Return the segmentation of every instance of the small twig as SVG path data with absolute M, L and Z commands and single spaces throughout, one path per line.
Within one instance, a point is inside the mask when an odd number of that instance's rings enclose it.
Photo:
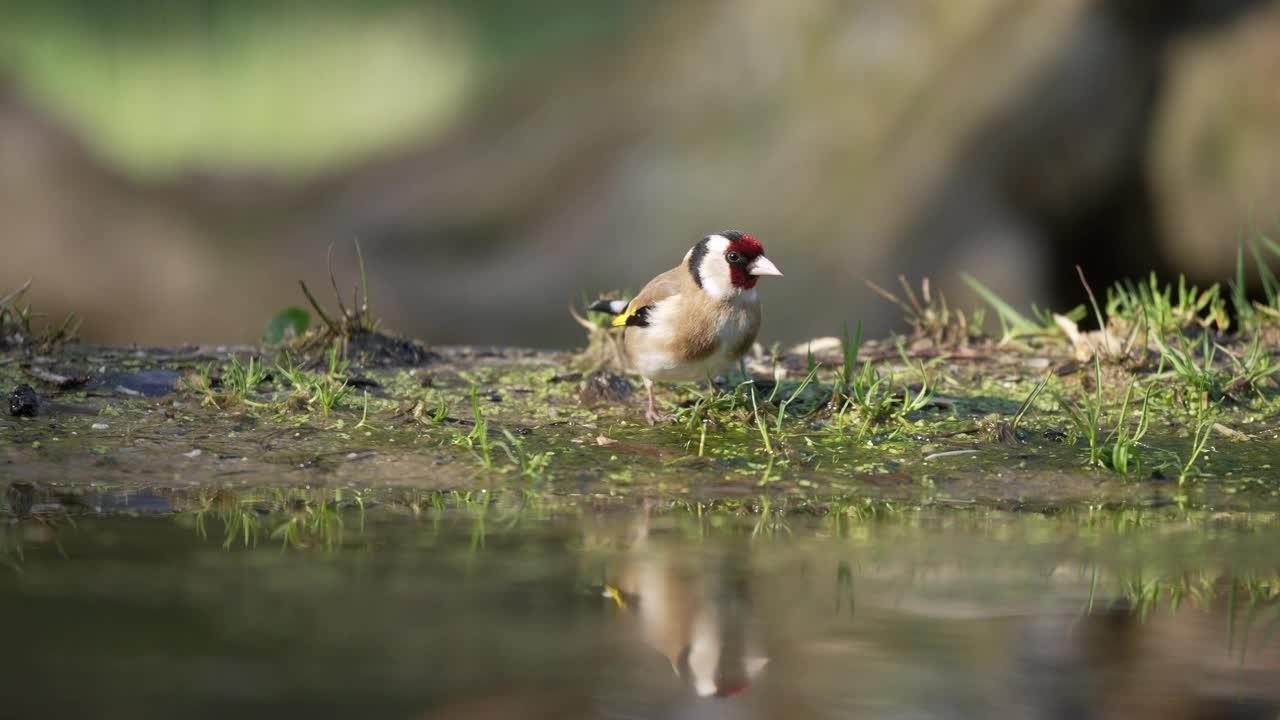
M 924 456 L 924 461 L 929 461 L 940 458 L 974 454 L 978 453 L 979 450 L 967 449 L 965 450 L 960 450 L 946 451 L 934 453 Z
M 572 303 L 569 306 L 569 311 L 574 320 L 585 329 L 589 332 L 593 332 L 603 329 L 580 315 Z
M 1086 279 L 1085 275 L 1081 266 L 1077 264 L 1075 267 L 1094 311 L 1095 316 L 1099 323 L 1099 330 L 1105 334 L 1106 330 L 1105 323 L 1094 293 Z
M 340 334 L 340 329 L 335 323 L 324 311 L 322 307 L 314 297 L 305 283 L 305 281 L 299 280 L 299 284 L 303 292 L 310 304 L 317 314 L 330 330 L 336 334 Z
M 24 366 L 22 369 L 24 373 L 44 382 L 54 385 L 60 388 L 67 388 L 82 385 L 92 380 L 92 376 L 88 375 L 74 376 L 67 376 L 54 373 L 35 366 Z
M 359 239 L 357 237 L 354 241 L 356 249 L 360 273 L 360 284 L 362 291 L 362 297 L 360 305 L 360 312 L 362 318 L 366 316 L 369 309 L 367 272 L 365 261 Z
M 74 312 L 69 312 L 62 325 L 54 337 L 60 339 L 70 339 L 77 335 L 82 323 L 81 318 Z
M 349 312 L 345 306 L 342 299 L 342 294 L 339 289 L 336 280 L 333 269 L 333 264 L 334 246 L 331 242 L 328 249 L 327 263 L 330 281 L 337 301 L 340 312 L 345 321 L 351 317 Z
M 21 296 L 30 289 L 32 280 L 28 279 L 25 283 L 12 293 L 0 300 L 0 306 L 4 306 Z
M 903 310 L 909 313 L 915 311 L 912 307 L 892 293 L 883 288 L 871 280 L 864 281 L 872 290 Z
M 913 310 L 919 315 L 923 315 L 925 306 L 921 304 L 905 275 L 901 274 L 898 276 L 899 284 L 903 289 L 906 296 L 911 304 Z M 928 304 L 928 282 L 926 277 L 923 284 L 925 303 Z

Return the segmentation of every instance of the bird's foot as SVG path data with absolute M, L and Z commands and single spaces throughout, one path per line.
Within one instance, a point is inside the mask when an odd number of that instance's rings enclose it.
M 659 413 L 651 409 L 646 411 L 645 417 L 649 425 L 653 425 L 660 423 L 674 422 L 677 419 L 675 415 Z

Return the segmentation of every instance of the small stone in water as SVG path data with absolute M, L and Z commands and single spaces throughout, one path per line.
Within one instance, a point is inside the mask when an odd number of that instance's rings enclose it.
M 15 387 L 10 393 L 8 399 L 9 411 L 12 416 L 19 417 L 33 417 L 37 415 L 39 408 L 39 398 L 33 388 L 26 384 L 22 384 Z
M 625 378 L 601 369 L 588 376 L 580 395 L 580 402 L 585 405 L 592 405 L 602 403 L 616 403 L 623 402 L 630 398 L 635 389 Z

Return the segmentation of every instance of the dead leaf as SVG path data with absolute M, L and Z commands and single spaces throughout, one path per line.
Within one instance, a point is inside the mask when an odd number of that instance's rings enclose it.
M 1077 359 L 1081 361 L 1086 361 L 1092 359 L 1096 353 L 1106 356 L 1118 356 L 1124 353 L 1125 340 L 1104 330 L 1081 332 L 1076 322 L 1060 314 L 1053 314 L 1054 321 L 1071 342 Z

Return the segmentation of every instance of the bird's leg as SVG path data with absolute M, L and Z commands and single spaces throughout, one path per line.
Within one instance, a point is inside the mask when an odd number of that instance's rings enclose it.
M 652 380 L 645 378 L 644 381 L 648 396 L 648 404 L 645 416 L 649 424 L 653 425 L 659 422 L 670 422 L 676 418 L 672 415 L 666 415 L 660 414 L 656 411 L 653 384 Z

